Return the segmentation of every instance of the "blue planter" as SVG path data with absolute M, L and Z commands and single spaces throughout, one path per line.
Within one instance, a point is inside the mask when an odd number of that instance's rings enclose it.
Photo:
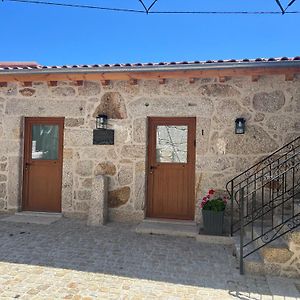
M 216 235 L 222 235 L 223 231 L 224 215 L 224 211 L 217 212 L 208 210 L 202 210 L 203 222 L 204 228 L 204 232 L 205 234 Z

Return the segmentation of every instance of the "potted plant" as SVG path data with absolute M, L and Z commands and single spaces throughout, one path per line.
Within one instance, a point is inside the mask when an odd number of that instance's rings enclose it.
M 228 198 L 227 196 L 221 197 L 223 196 L 216 196 L 214 189 L 210 189 L 205 197 L 204 196 L 201 203 L 202 213 L 203 219 L 204 233 L 208 234 L 217 235 L 221 235 L 223 231 L 224 213 L 226 206 Z

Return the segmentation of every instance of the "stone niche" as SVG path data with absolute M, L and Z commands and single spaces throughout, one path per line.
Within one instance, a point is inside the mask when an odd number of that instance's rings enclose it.
M 127 113 L 125 103 L 123 97 L 117 92 L 107 92 L 102 96 L 100 104 L 96 109 L 93 115 L 93 117 L 95 117 L 100 114 L 105 114 L 111 119 L 126 119 L 127 117 Z

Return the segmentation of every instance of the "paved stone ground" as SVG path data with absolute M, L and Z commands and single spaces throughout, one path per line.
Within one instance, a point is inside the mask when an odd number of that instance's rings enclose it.
M 240 276 L 236 267 L 236 263 L 232 255 L 232 249 L 227 246 L 200 243 L 191 238 L 180 238 L 164 236 L 135 234 L 133 225 L 112 223 L 107 226 L 98 228 L 87 227 L 82 221 L 62 219 L 55 223 L 50 225 L 27 224 L 6 222 L 0 222 L 0 299 L 86 299 L 219 299 L 274 299 L 296 299 L 299 294 L 300 281 L 285 279 L 245 276 Z

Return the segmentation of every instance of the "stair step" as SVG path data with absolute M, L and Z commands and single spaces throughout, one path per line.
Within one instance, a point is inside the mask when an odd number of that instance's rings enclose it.
M 244 271 L 246 274 L 261 275 L 265 275 L 264 265 L 263 261 L 258 252 L 254 252 L 254 253 L 247 257 L 243 259 L 244 265 Z M 239 262 L 240 258 L 240 240 L 239 236 L 233 236 L 232 239 L 234 242 L 235 250 L 237 251 L 233 254 L 237 257 L 237 262 Z M 245 250 L 245 251 L 249 252 L 253 250 L 253 246 L 247 246 Z
M 300 247 L 300 217 L 298 217 L 299 219 L 299 227 L 296 228 L 282 236 L 282 239 L 290 250 L 293 251 Z M 288 224 L 284 224 L 282 229 L 283 233 L 285 231 L 291 230 L 290 229 L 288 226 Z M 278 225 L 280 221 L 281 223 L 281 219 L 279 216 L 275 216 L 275 221 Z
M 254 235 L 254 238 L 258 238 L 255 243 L 257 245 L 254 247 L 259 247 L 264 246 L 258 250 L 264 262 L 271 263 L 284 263 L 291 259 L 293 255 L 293 254 L 289 249 L 286 244 L 281 237 L 280 237 L 268 244 L 267 244 L 261 240 L 263 239 L 257 237 L 261 236 L 260 228 L 256 227 L 255 226 L 253 231 Z M 271 236 L 276 233 L 272 230 L 269 235 L 270 236 Z M 267 228 L 266 231 L 268 230 Z

